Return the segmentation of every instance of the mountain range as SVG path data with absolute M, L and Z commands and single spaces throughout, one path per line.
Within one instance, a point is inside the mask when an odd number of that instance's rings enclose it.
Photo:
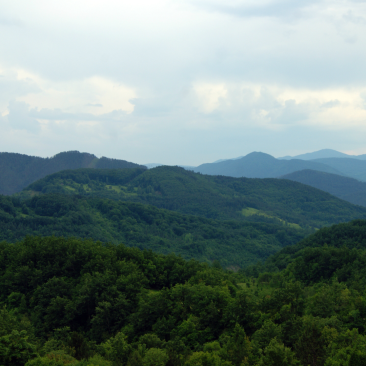
M 280 159 L 284 159 L 288 160 L 292 159 L 311 160 L 317 159 L 332 158 L 349 158 L 362 160 L 366 160 L 366 154 L 360 155 L 351 155 L 336 151 L 337 150 L 329 149 L 323 149 L 315 152 L 307 153 L 295 156 L 288 156 L 277 158 Z
M 67 169 L 89 168 L 106 169 L 116 169 L 138 167 L 145 169 L 147 167 L 122 160 L 112 159 L 104 157 L 98 158 L 95 155 L 87 153 L 81 153 L 77 151 L 70 151 L 60 153 L 50 158 L 44 158 L 14 153 L 8 153 L 4 152 L 0 153 L 0 172 L 1 176 L 0 183 L 0 194 L 9 195 L 20 191 L 33 182 L 50 174 Z
M 343 175 L 343 173 L 335 168 L 327 165 L 322 162 L 312 161 L 306 161 L 298 159 L 288 160 L 279 160 L 268 154 L 257 152 L 253 152 L 239 159 L 222 161 L 217 163 L 202 164 L 192 170 L 203 174 L 216 175 L 222 175 L 236 177 L 261 178 L 274 178 L 300 170 L 309 169 L 323 171 L 330 173 Z

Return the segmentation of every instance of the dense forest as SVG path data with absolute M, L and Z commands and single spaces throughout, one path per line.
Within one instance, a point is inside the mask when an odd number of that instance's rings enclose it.
M 53 235 L 71 237 L 90 238 L 104 242 L 123 243 L 129 246 L 149 249 L 166 254 L 174 252 L 187 259 L 194 258 L 198 260 L 210 262 L 217 259 L 223 266 L 237 268 L 253 264 L 275 253 L 285 246 L 294 244 L 313 231 L 307 230 L 279 223 L 226 221 L 213 220 L 202 217 L 182 214 L 138 203 L 86 197 L 78 195 L 43 194 L 24 201 L 14 197 L 0 196 L 0 240 L 14 241 L 19 240 L 28 235 L 39 235 L 46 236 Z
M 329 194 L 305 185 L 287 180 L 275 179 L 257 179 L 202 175 L 176 167 L 163 166 L 148 170 L 136 169 L 107 170 L 91 169 L 69 170 L 50 175 L 32 184 L 21 193 L 20 197 L 27 198 L 44 193 L 57 193 L 71 195 L 77 194 L 90 197 L 108 198 L 114 200 L 130 201 L 148 204 L 186 214 L 203 216 L 207 218 L 222 220 L 234 220 L 293 224 L 292 227 L 316 228 L 360 218 L 366 218 L 366 209 L 341 200 Z
M 314 249 L 314 253 L 322 247 L 327 247 L 340 249 L 344 248 L 352 250 L 360 249 L 362 250 L 366 250 L 366 220 L 355 220 L 351 222 L 339 224 L 335 226 L 320 229 L 314 234 L 302 240 L 295 245 L 281 250 L 277 253 L 269 258 L 263 265 L 259 263 L 256 265 L 246 269 L 247 274 L 253 274 L 266 271 L 275 271 L 282 270 L 296 259 L 303 256 L 305 252 Z M 321 270 L 329 267 L 330 263 L 323 263 Z M 332 260 L 331 255 L 328 260 Z M 336 265 L 336 260 L 334 257 L 334 262 Z
M 225 270 L 216 262 L 212 265 L 191 260 L 187 261 L 174 255 L 163 255 L 128 247 L 72 238 L 40 237 L 29 237 L 15 244 L 0 242 L 0 365 L 53 366 L 71 365 L 80 366 L 290 366 L 358 366 L 366 364 L 366 295 L 365 291 L 366 251 L 363 245 L 346 247 L 344 243 L 357 242 L 361 231 L 366 225 L 364 221 L 356 223 L 331 227 L 309 237 L 302 256 L 298 256 L 284 270 L 250 275 L 243 270 L 236 273 Z M 328 246 L 320 246 L 322 238 L 329 238 Z
M 207 176 L 175 167 L 111 169 L 106 162 L 103 169 L 75 169 L 58 172 L 37 180 L 17 195 L 0 197 L 0 366 L 273 366 L 366 366 L 366 219 L 366 208 L 354 205 L 301 183 L 280 179 L 256 179 Z
M 89 168 L 106 169 L 141 168 L 146 170 L 146 167 L 136 164 L 128 162 L 123 160 L 111 159 L 104 157 L 98 159 L 95 155 L 86 153 L 81 153 L 77 151 L 70 151 L 60 153 L 50 158 L 44 158 L 14 153 L 0 152 L 0 170 L 1 174 L 0 187 L 0 194 L 9 195 L 20 191 L 33 182 L 50 174 L 67 169 Z

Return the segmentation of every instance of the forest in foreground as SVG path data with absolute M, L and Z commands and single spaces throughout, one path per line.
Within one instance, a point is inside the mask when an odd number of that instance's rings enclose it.
M 234 273 L 221 268 L 217 261 L 211 265 L 193 260 L 187 261 L 172 254 L 164 255 L 145 250 L 73 238 L 41 237 L 30 237 L 13 244 L 2 242 L 0 246 L 0 365 L 52 366 L 70 365 L 87 366 L 132 366 L 136 365 L 187 366 L 267 366 L 292 365 L 313 366 L 366 365 L 366 253 L 364 242 L 360 241 L 366 222 L 361 220 L 348 224 L 342 224 L 321 230 L 299 243 L 297 256 L 282 250 L 282 258 L 292 256 L 285 268 L 281 270 L 272 262 L 272 271 L 257 272 L 251 268 Z

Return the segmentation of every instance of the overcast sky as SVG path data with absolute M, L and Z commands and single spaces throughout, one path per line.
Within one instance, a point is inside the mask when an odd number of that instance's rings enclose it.
M 366 0 L 319 1 L 315 0 L 91 0 L 0 0 L 0 151 L 15 152 L 46 157 L 62 151 L 75 150 L 141 163 L 156 163 L 193 165 L 244 155 L 253 151 L 262 151 L 274 156 L 293 155 L 328 148 L 352 154 L 366 153 Z

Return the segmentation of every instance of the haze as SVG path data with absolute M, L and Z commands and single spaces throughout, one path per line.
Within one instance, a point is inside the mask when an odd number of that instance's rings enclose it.
M 295 155 L 325 148 L 332 148 L 349 154 L 364 154 L 366 130 L 366 1 L 359 0 L 329 1 L 302 0 L 246 1 L 223 0 L 199 1 L 111 1 L 27 1 L 0 1 L 0 150 L 40 156 L 51 156 L 61 151 L 76 150 L 141 163 L 153 163 L 197 165 L 219 159 L 245 155 L 252 151 L 263 151 L 274 156 Z

